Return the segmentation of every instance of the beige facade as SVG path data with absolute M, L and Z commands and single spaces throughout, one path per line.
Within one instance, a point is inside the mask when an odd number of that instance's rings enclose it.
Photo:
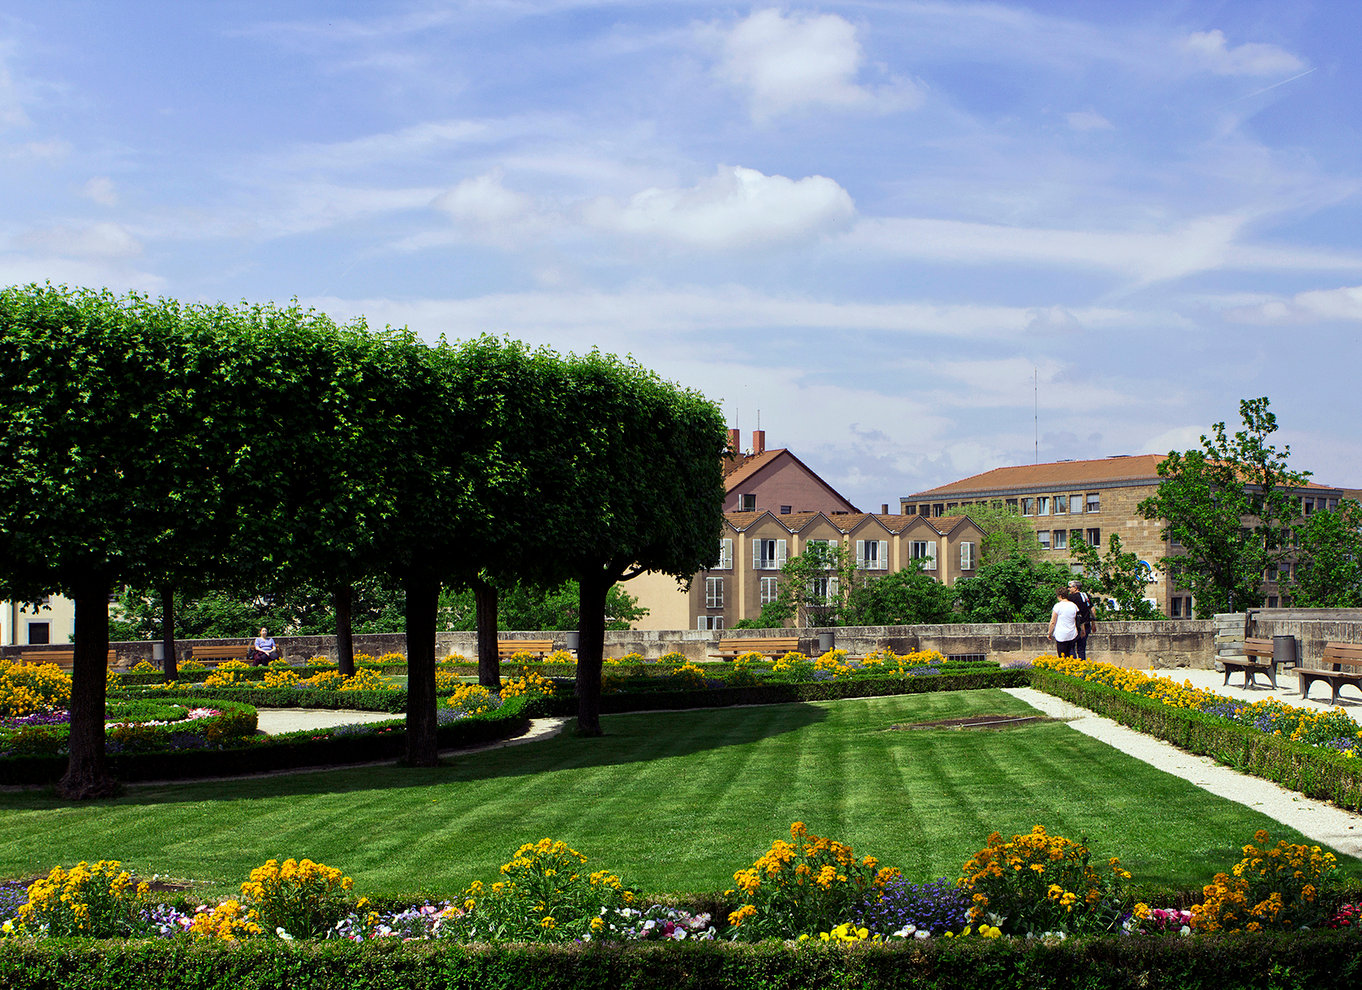
M 1138 512 L 1139 503 L 1155 494 L 1160 480 L 1156 469 L 1166 455 L 1137 455 L 1085 461 L 1067 461 L 1001 468 L 899 499 L 902 513 L 931 518 L 960 511 L 975 503 L 993 503 L 1016 509 L 1034 528 L 1045 558 L 1081 572 L 1070 551 L 1078 541 L 1105 549 L 1112 533 L 1120 536 L 1124 551 L 1133 553 L 1150 567 L 1151 579 L 1145 594 L 1166 615 L 1176 618 L 1193 616 L 1192 594 L 1184 589 L 1171 587 L 1158 562 L 1180 551 L 1162 539 L 1163 521 L 1143 519 Z M 1345 491 L 1314 483 L 1293 492 L 1301 500 L 1302 514 L 1335 508 Z M 1282 588 L 1291 579 L 1291 563 L 1281 570 L 1263 575 L 1266 607 L 1286 604 Z
M 885 514 L 808 512 L 784 514 L 762 511 L 725 513 L 718 566 L 695 574 L 688 592 L 677 587 L 676 581 L 647 574 L 629 583 L 627 590 L 649 609 L 649 616 L 634 625 L 638 629 L 688 628 L 706 630 L 731 629 L 739 620 L 759 618 L 763 604 L 776 599 L 785 578 L 781 570 L 786 561 L 807 551 L 812 542 L 825 541 L 845 547 L 866 576 L 883 576 L 908 568 L 915 557 L 928 560 L 924 571 L 938 580 L 949 584 L 974 572 L 983 531 L 966 517 L 935 518 Z
M 75 615 L 74 604 L 71 600 L 55 595 L 45 599 L 43 607 L 35 611 L 33 607 L 11 602 L 0 602 L 0 645 L 67 645 L 73 640 Z

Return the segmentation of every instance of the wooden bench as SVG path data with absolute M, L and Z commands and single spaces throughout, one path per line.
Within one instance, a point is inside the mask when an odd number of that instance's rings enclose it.
M 1328 642 L 1315 668 L 1297 667 L 1301 698 L 1307 697 L 1311 684 L 1316 681 L 1328 682 L 1332 689 L 1331 704 L 1338 704 L 1340 688 L 1348 683 L 1362 688 L 1362 645 Z
M 196 645 L 190 647 L 190 659 L 196 662 L 203 663 L 207 666 L 213 667 L 225 661 L 236 660 L 247 661 L 254 643 L 245 644 L 213 645 Z
M 526 653 L 540 659 L 554 651 L 553 640 L 498 640 L 497 644 L 498 656 L 499 661 L 508 659 L 519 653 Z
M 767 657 L 777 658 L 791 652 L 799 652 L 799 641 L 797 637 L 781 638 L 739 638 L 721 639 L 715 651 L 709 655 L 731 660 L 744 653 L 755 652 Z
M 1278 688 L 1277 679 L 1277 664 L 1294 665 L 1295 661 L 1274 661 L 1274 640 L 1263 638 L 1246 638 L 1245 643 L 1245 657 L 1241 660 L 1218 657 L 1224 668 L 1224 682 L 1227 686 L 1231 672 L 1243 671 L 1245 675 L 1244 687 L 1247 688 L 1256 683 L 1256 676 L 1260 673 L 1266 674 L 1273 688 Z
M 20 652 L 20 662 L 26 664 L 54 664 L 67 671 L 72 670 L 74 665 L 74 649 L 69 650 L 49 650 Z M 108 650 L 106 665 L 113 668 L 117 663 L 116 651 Z

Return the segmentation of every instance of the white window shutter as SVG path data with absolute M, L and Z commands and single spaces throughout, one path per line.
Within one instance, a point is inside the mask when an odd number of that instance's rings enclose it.
M 751 541 L 752 551 L 752 565 L 754 569 L 760 567 L 761 561 L 761 548 L 762 540 L 755 539 Z
M 927 541 L 927 545 L 928 559 L 925 568 L 926 570 L 933 571 L 937 569 L 937 563 L 936 559 L 937 553 L 937 541 Z
M 835 575 L 828 578 L 828 595 L 829 599 L 833 599 L 837 598 L 840 590 L 839 578 Z
M 725 538 L 720 541 L 720 561 L 719 565 L 720 569 L 732 569 L 733 565 L 732 542 L 732 538 Z
M 878 543 L 878 554 L 877 558 L 876 569 L 883 570 L 887 569 L 888 565 L 888 542 L 881 539 Z
M 857 540 L 855 544 L 856 565 L 857 569 L 864 569 L 868 566 L 865 556 L 865 541 L 861 540 Z
M 787 540 L 781 539 L 776 541 L 776 567 L 781 568 L 785 564 L 787 556 Z

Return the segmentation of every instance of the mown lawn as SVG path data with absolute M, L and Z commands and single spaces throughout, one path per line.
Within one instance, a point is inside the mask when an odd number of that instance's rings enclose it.
M 235 886 L 266 858 L 307 857 L 344 869 L 362 894 L 450 897 L 472 879 L 490 879 L 519 844 L 547 836 L 564 840 L 590 857 L 590 868 L 608 867 L 650 893 L 708 892 L 728 888 L 734 870 L 749 864 L 800 819 L 815 833 L 837 838 L 918 880 L 952 876 L 994 829 L 1009 835 L 1042 823 L 1051 833 L 1088 838 L 1096 860 L 1118 855 L 1139 884 L 1193 890 L 1238 860 L 1240 846 L 1262 827 L 1276 839 L 1306 840 L 1264 816 L 1163 773 L 1053 721 L 1000 731 L 890 730 L 893 725 L 987 713 L 1033 713 L 1027 705 L 998 690 L 719 710 L 606 716 L 604 739 L 559 738 L 448 759 L 433 771 L 386 766 L 250 779 L 132 788 L 116 800 L 70 807 L 39 791 L 0 793 L 0 877 L 30 877 L 82 859 L 118 858 L 143 873 Z M 1347 873 L 1362 876 L 1361 863 L 1348 859 Z

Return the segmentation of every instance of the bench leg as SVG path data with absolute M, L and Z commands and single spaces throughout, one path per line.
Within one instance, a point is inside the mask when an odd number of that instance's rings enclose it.
M 1232 672 L 1232 668 L 1228 665 L 1224 665 L 1224 680 L 1221 686 L 1227 686 L 1229 678 Z

